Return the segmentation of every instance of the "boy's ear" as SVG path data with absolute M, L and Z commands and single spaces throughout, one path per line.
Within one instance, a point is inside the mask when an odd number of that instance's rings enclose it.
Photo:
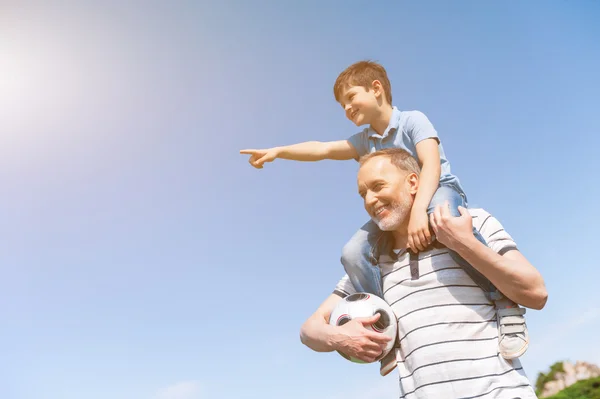
M 382 93 L 383 95 L 383 88 L 381 82 L 378 80 L 374 80 L 371 84 L 371 88 L 374 92 L 374 93 L 378 98 Z

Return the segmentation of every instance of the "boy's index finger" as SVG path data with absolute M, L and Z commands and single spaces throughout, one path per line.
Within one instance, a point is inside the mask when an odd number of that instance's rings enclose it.
M 247 149 L 243 150 L 240 150 L 240 154 L 247 154 L 251 155 L 257 152 L 257 150 L 253 149 Z

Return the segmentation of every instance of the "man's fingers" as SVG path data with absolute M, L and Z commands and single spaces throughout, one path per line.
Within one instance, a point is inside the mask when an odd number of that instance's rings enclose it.
M 382 333 L 375 332 L 371 330 L 368 336 L 371 340 L 372 341 L 378 344 L 385 344 L 389 342 L 392 338 Z
M 435 234 L 437 234 L 438 228 L 435 219 L 433 211 L 429 216 L 430 224 Z
M 451 217 L 451 215 L 449 207 L 449 202 L 446 200 L 441 208 L 441 217 L 445 219 L 446 219 Z
M 461 216 L 465 216 L 463 215 L 468 214 L 468 210 L 465 208 L 461 206 L 458 206 L 458 210 Z
M 354 319 L 358 321 L 364 326 L 370 325 L 376 322 L 380 318 L 380 314 L 378 313 L 377 313 L 372 316 L 368 317 L 363 317 Z
M 436 225 L 440 226 L 439 225 L 441 222 L 442 221 L 441 210 L 442 207 L 439 205 L 437 205 L 433 213 L 434 215 Z
M 374 362 L 382 353 L 382 351 L 379 347 L 378 349 L 367 352 L 367 358 L 369 363 L 372 362 Z
M 240 154 L 247 154 L 251 155 L 256 153 L 257 152 L 259 151 L 255 149 L 243 149 L 245 150 L 240 150 Z

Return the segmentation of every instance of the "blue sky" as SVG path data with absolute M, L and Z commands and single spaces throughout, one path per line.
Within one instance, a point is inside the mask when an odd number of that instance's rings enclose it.
M 10 399 L 55 399 L 358 398 L 371 391 L 371 398 L 395 398 L 397 378 L 380 378 L 376 365 L 353 365 L 334 353 L 316 354 L 299 343 L 299 326 L 331 291 L 343 272 L 339 259 L 342 245 L 367 218 L 355 186 L 356 162 L 295 163 L 281 160 L 255 171 L 237 151 L 249 147 L 266 147 L 306 141 L 344 139 L 357 131 L 334 101 L 331 88 L 338 73 L 357 59 L 375 59 L 387 67 L 397 108 L 423 110 L 437 128 L 452 166 L 467 191 L 472 206 L 484 207 L 499 219 L 545 278 L 550 295 L 546 309 L 526 313 L 533 343 L 522 361 L 530 378 L 562 358 L 600 363 L 597 335 L 600 325 L 598 278 L 594 236 L 599 220 L 596 209 L 600 120 L 597 115 L 600 60 L 600 6 L 594 1 L 462 2 L 429 1 L 409 2 L 233 2 L 79 2 L 38 5 L 4 1 L 0 6 L 0 216 L 0 309 L 4 318 L 0 334 L 0 397 Z

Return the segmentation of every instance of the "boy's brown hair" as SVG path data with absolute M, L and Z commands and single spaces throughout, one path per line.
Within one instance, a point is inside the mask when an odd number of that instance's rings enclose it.
M 372 61 L 364 60 L 355 63 L 346 68 L 337 78 L 334 85 L 334 95 L 337 102 L 340 102 L 342 91 L 349 86 L 361 86 L 368 90 L 374 80 L 378 80 L 381 84 L 385 95 L 386 101 L 390 104 L 392 104 L 392 100 L 391 85 L 384 67 L 377 63 Z

